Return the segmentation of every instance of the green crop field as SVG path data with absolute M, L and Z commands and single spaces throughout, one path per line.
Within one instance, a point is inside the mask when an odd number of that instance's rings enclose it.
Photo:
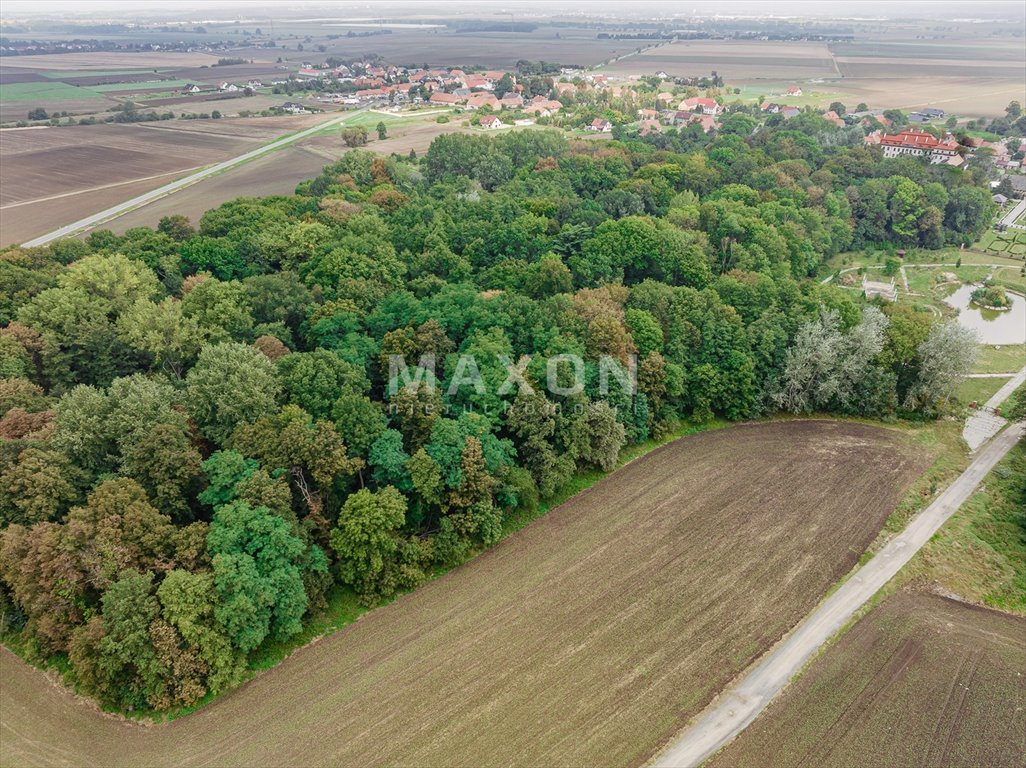
M 44 101 L 48 104 L 63 101 L 100 100 L 104 97 L 95 91 L 71 85 L 63 82 L 36 82 L 7 84 L 0 86 L 0 102 L 11 103 L 31 103 Z

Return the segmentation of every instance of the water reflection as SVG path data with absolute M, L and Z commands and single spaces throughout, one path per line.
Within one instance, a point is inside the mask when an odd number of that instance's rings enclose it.
M 953 288 L 943 300 L 949 305 L 959 310 L 958 320 L 961 325 L 977 331 L 981 344 L 1026 344 L 1026 300 L 1010 291 L 1007 295 L 1011 302 L 1011 308 L 1006 311 L 999 311 L 983 309 L 971 303 L 971 295 L 977 286 L 969 284 L 964 284 Z

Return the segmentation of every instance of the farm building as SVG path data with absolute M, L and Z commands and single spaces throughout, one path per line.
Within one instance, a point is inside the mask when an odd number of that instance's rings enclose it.
M 459 99 L 455 95 L 448 93 L 438 91 L 433 92 L 429 100 L 433 104 L 441 104 L 454 105 L 459 103 Z

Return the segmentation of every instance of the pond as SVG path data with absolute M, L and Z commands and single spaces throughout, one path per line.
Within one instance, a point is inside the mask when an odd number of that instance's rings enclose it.
M 959 310 L 958 321 L 962 326 L 973 329 L 978 333 L 980 343 L 1001 345 L 1026 343 L 1026 301 L 1021 296 L 1008 292 L 1008 297 L 1012 302 L 1011 309 L 1004 311 L 983 309 L 971 303 L 971 295 L 977 286 L 970 284 L 964 284 L 955 288 L 943 299 L 947 304 Z

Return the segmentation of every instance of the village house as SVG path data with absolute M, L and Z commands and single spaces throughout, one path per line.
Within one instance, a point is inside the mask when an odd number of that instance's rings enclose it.
M 823 114 L 823 118 L 833 123 L 838 127 L 842 127 L 845 125 L 845 121 L 833 110 L 829 110 Z
M 484 93 L 473 93 L 467 98 L 466 106 L 471 109 L 479 109 L 487 106 L 495 110 L 501 109 L 501 105 L 498 99 L 489 91 Z
M 452 94 L 439 91 L 435 91 L 431 95 L 429 102 L 433 104 L 455 105 L 460 103 L 460 99 Z
M 492 115 L 483 116 L 480 121 L 481 127 L 485 129 L 498 129 L 504 127 L 504 125 L 498 116 Z
M 360 101 L 369 101 L 388 97 L 387 96 L 387 92 L 383 89 L 379 88 L 374 88 L 370 89 L 362 89 L 355 92 L 356 98 Z
M 237 92 L 240 90 L 239 86 L 233 83 L 224 82 L 219 86 L 219 90 L 223 92 Z
M 524 108 L 530 112 L 542 116 L 548 117 L 557 112 L 563 108 L 563 104 L 556 100 L 550 100 L 540 96 L 535 98 Z
M 585 129 L 602 133 L 608 133 L 612 131 L 612 123 L 608 120 L 600 118 L 595 118 Z
M 799 97 L 803 95 L 802 87 L 796 86 L 791 86 L 786 90 L 786 95 L 792 97 Z
M 723 112 L 723 107 L 713 99 L 707 98 L 696 97 L 685 99 L 677 106 L 679 110 L 691 112 L 700 111 L 705 115 L 716 116 Z
M 198 85 L 192 84 L 188 84 L 183 86 L 180 92 L 183 93 L 197 93 L 201 90 Z
M 647 109 L 643 108 L 638 110 L 638 116 L 643 119 L 657 119 L 659 116 L 659 111 L 652 109 Z
M 511 108 L 516 109 L 523 106 L 523 99 L 518 93 L 510 92 L 504 95 L 500 101 L 502 108 Z
M 290 114 L 305 114 L 307 110 L 302 104 L 295 102 L 287 102 L 282 106 L 282 110 Z
M 639 122 L 639 135 L 643 137 L 655 133 L 662 133 L 662 127 L 658 120 L 649 119 L 645 119 Z

